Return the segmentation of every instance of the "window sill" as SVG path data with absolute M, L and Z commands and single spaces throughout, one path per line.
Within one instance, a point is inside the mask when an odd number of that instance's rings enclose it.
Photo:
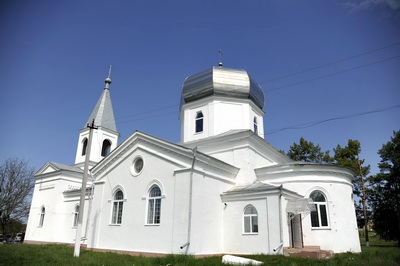
M 145 226 L 160 226 L 160 224 L 145 224 Z
M 109 224 L 109 226 L 121 226 L 121 224 Z
M 331 230 L 331 228 L 329 227 L 312 227 L 311 230 Z
M 257 233 L 242 233 L 242 235 L 258 235 L 258 231 Z

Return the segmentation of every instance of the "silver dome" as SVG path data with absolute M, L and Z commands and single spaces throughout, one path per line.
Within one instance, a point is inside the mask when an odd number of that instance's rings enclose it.
M 244 99 L 250 99 L 259 107 L 263 110 L 264 102 L 264 94 L 262 88 L 254 81 L 251 78 L 246 72 L 247 71 L 222 67 L 213 67 L 202 72 L 187 77 L 183 84 L 182 93 L 182 104 L 197 100 L 212 95 L 225 96 Z

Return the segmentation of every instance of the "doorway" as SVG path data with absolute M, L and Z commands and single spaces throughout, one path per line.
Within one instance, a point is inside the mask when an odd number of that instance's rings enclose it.
M 303 248 L 303 242 L 302 229 L 302 225 L 301 214 L 294 215 L 293 213 L 289 213 L 290 225 L 290 246 L 294 248 Z

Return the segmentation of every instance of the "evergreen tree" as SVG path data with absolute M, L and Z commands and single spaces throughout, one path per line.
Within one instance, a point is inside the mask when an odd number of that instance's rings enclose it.
M 363 165 L 366 160 L 358 158 L 361 152 L 361 145 L 359 141 L 355 140 L 349 139 L 346 147 L 341 147 L 339 144 L 334 150 L 334 154 L 335 164 L 348 167 L 354 171 L 355 175 L 353 182 L 353 193 L 359 197 L 360 201 L 355 203 L 357 219 L 358 225 L 362 220 L 364 226 L 366 242 L 366 246 L 369 246 L 368 223 L 367 196 L 367 186 L 366 177 L 369 173 L 370 165 L 364 166 Z
M 353 180 L 353 193 L 360 197 L 362 196 L 363 192 L 363 183 L 365 183 L 366 176 L 369 174 L 370 169 L 370 165 L 364 166 L 365 160 L 359 158 L 361 151 L 361 145 L 359 141 L 355 140 L 349 139 L 346 147 L 341 147 L 341 145 L 337 145 L 337 147 L 333 149 L 334 151 L 334 163 L 337 165 L 344 166 L 348 167 L 352 169 L 356 175 Z
M 333 158 L 329 155 L 329 151 L 322 152 L 320 146 L 318 145 L 315 146 L 313 142 L 305 140 L 302 136 L 299 142 L 299 144 L 295 143 L 291 146 L 290 145 L 290 149 L 287 154 L 288 157 L 296 161 L 310 162 L 315 163 L 331 163 L 333 162 Z
M 379 163 L 380 173 L 370 178 L 371 185 L 373 186 L 373 190 L 371 191 L 370 200 L 373 212 L 374 229 L 381 238 L 387 240 L 398 240 L 398 246 L 400 246 L 400 131 L 395 131 L 390 141 L 383 145 L 381 149 L 378 152 L 381 158 L 381 162 Z

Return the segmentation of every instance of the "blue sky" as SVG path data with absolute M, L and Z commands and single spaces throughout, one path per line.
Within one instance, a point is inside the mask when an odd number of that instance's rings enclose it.
M 180 141 L 179 101 L 183 81 L 188 76 L 216 65 L 219 61 L 218 49 L 223 49 L 223 62 L 225 67 L 244 69 L 263 87 L 266 96 L 265 139 L 279 149 L 286 150 L 301 137 L 320 145 L 323 150 L 330 150 L 338 144 L 345 146 L 348 139 L 358 139 L 362 145 L 362 156 L 376 173 L 379 160 L 378 149 L 389 140 L 393 130 L 400 130 L 400 107 L 378 113 L 373 111 L 400 105 L 400 0 L 272 1 L 102 1 L 20 1 L 0 2 L 0 33 L 3 38 L 0 51 L 1 72 L 0 123 L 0 160 L 10 157 L 24 158 L 37 170 L 49 160 L 70 165 L 74 163 L 79 130 L 83 128 L 103 89 L 109 65 L 113 64 L 111 94 L 117 126 L 121 135 L 120 142 L 137 130 L 174 142 Z M 367 112 L 371 113 L 350 118 L 334 120 L 300 129 L 284 129 L 296 125 Z

